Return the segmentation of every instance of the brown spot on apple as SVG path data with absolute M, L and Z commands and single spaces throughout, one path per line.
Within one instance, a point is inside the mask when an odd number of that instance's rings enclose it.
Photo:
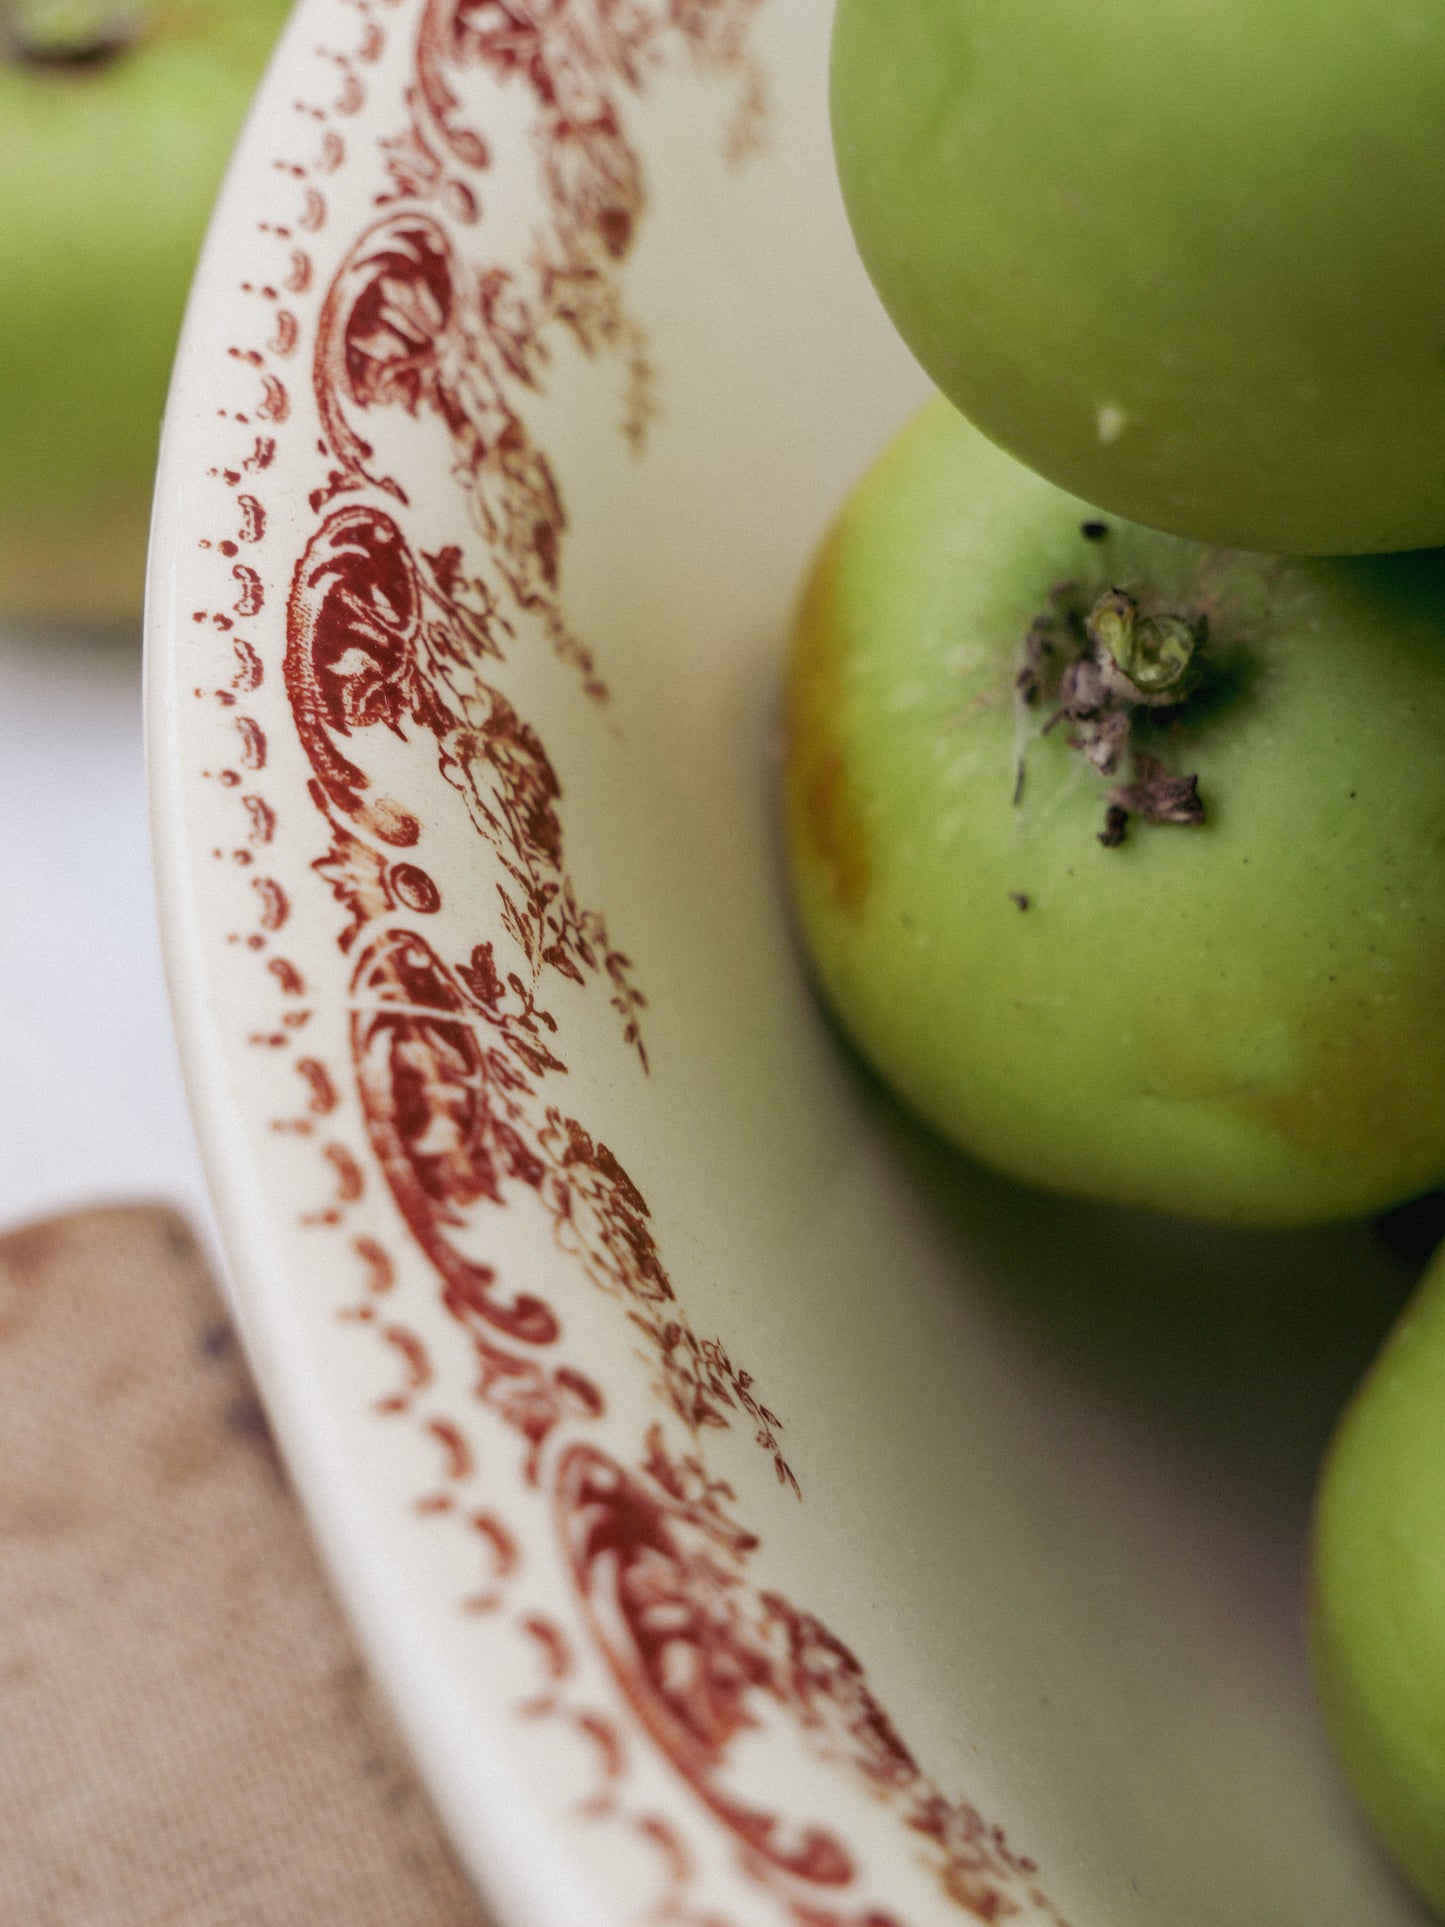
M 839 544 L 831 538 L 820 554 L 806 588 L 798 618 L 786 697 L 785 730 L 788 806 L 793 818 L 795 846 L 815 860 L 830 895 L 849 915 L 859 916 L 869 891 L 871 876 L 866 834 L 850 781 L 845 744 L 841 630 L 836 609 Z

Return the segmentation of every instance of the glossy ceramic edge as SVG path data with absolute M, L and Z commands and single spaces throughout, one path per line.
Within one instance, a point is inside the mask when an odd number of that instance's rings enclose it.
M 180 545 L 182 480 L 204 466 L 209 417 L 182 414 L 175 401 L 197 385 L 216 332 L 216 311 L 225 296 L 225 250 L 243 182 L 275 132 L 275 89 L 310 32 L 310 8 L 300 5 L 275 51 L 218 197 L 181 337 L 162 434 L 147 572 L 145 732 L 157 901 L 166 973 L 186 1084 L 232 1284 L 231 1300 L 249 1363 L 265 1395 L 267 1414 L 340 1598 L 469 1873 L 501 1920 L 531 1927 L 616 1927 L 587 1891 L 571 1858 L 557 1852 L 556 1831 L 524 1795 L 502 1749 L 459 1699 L 449 1669 L 430 1653 L 409 1589 L 370 1529 L 350 1471 L 291 1339 L 294 1333 L 275 1287 L 285 1268 L 268 1235 L 268 1202 L 246 1139 L 246 1124 L 231 1093 L 200 916 L 187 874 L 184 826 L 188 780 L 177 725 L 186 564 Z

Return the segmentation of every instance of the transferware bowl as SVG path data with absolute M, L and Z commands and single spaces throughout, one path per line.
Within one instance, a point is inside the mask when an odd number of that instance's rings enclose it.
M 219 205 L 190 310 L 164 435 L 149 591 L 149 711 L 163 924 L 184 1055 L 251 1358 L 333 1574 L 459 1848 L 504 1927 L 914 1927 L 975 1922 L 1041 1927 L 1398 1927 L 1422 1919 L 1375 1854 L 1327 1755 L 1301 1657 L 1301 1571 L 1311 1473 L 1331 1418 L 1409 1283 L 1406 1268 L 1366 1229 L 1278 1239 L 1210 1233 L 1032 1196 L 951 1157 L 891 1109 L 819 1017 L 791 938 L 776 832 L 778 668 L 803 570 L 841 494 L 926 390 L 858 268 L 834 187 L 825 118 L 827 14 L 819 0 L 302 0 L 266 80 Z

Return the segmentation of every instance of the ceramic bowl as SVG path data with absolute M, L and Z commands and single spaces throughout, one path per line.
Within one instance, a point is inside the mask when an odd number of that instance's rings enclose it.
M 960 1921 L 1082 1927 L 1389 1927 L 1418 1918 L 1373 1852 L 1331 1764 L 1310 1699 L 1299 1628 L 1305 1505 L 1329 1420 L 1406 1283 L 1365 1231 L 1276 1240 L 1208 1234 L 1032 1197 L 953 1160 L 889 1109 L 817 1015 L 791 939 L 774 831 L 778 665 L 807 557 L 850 480 L 925 391 L 857 267 L 833 186 L 825 116 L 826 7 L 812 0 L 304 0 L 272 65 L 221 200 L 193 299 L 165 430 L 150 581 L 150 730 L 163 923 L 184 1054 L 251 1356 L 319 1540 L 458 1846 L 504 1927 L 911 1927 Z

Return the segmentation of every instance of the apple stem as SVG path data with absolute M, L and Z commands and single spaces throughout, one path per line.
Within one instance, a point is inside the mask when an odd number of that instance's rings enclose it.
M 1086 635 L 1094 647 L 1103 681 L 1126 702 L 1149 706 L 1179 703 L 1187 693 L 1199 639 L 1200 624 L 1173 610 L 1143 615 L 1133 597 L 1119 588 L 1110 588 L 1099 597 L 1085 622 Z
M 1136 726 L 1148 709 L 1182 707 L 1197 682 L 1206 629 L 1205 618 L 1166 608 L 1141 609 L 1139 598 L 1116 586 L 1100 592 L 1086 611 L 1076 583 L 1063 581 L 1050 590 L 1050 609 L 1034 619 L 1024 640 L 1014 685 L 1020 705 L 1029 706 L 1052 684 L 1058 703 L 1039 733 L 1047 736 L 1060 721 L 1070 724 L 1067 742 L 1103 776 L 1114 776 L 1128 759 L 1132 775 L 1108 790 L 1105 824 L 1097 839 L 1107 849 L 1123 844 L 1132 815 L 1147 823 L 1202 824 L 1205 814 L 1195 775 L 1175 776 L 1135 742 Z M 1019 758 L 1012 801 L 1019 804 L 1023 786 L 1023 758 Z

